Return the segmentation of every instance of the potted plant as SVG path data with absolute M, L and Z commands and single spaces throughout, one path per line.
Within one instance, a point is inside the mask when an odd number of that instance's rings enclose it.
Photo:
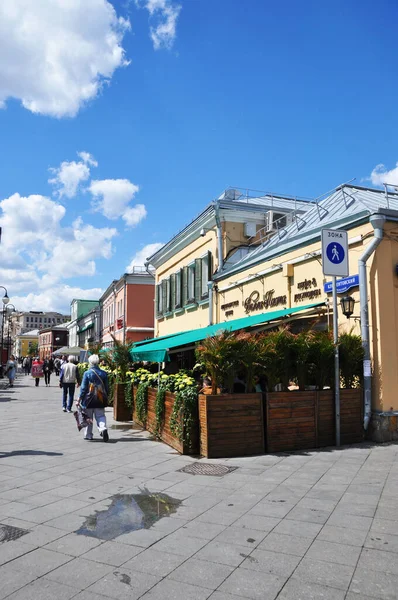
M 132 418 L 132 408 L 130 403 L 126 401 L 127 397 L 131 395 L 126 388 L 132 385 L 130 377 L 127 376 L 131 362 L 131 358 L 130 353 L 133 343 L 122 343 L 113 336 L 114 346 L 109 353 L 104 354 L 104 359 L 113 371 L 115 376 L 113 388 L 113 401 L 114 419 L 117 421 L 130 421 Z

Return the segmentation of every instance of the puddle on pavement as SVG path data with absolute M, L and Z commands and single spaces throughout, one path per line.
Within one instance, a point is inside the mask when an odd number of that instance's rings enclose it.
M 120 494 L 113 496 L 111 505 L 105 511 L 98 511 L 86 518 L 84 524 L 75 533 L 105 540 L 111 540 L 120 535 L 142 529 L 148 529 L 161 518 L 166 517 L 175 512 L 181 503 L 181 500 L 174 499 L 165 494 L 157 493 L 144 493 L 140 494 Z

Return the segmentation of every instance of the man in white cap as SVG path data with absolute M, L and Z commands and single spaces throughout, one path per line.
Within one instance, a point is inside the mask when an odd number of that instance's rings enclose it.
M 104 442 L 108 442 L 109 438 L 106 424 L 105 407 L 107 405 L 109 390 L 108 374 L 103 370 L 99 368 L 99 359 L 98 355 L 91 355 L 88 360 L 89 364 L 89 369 L 84 373 L 78 403 L 91 422 L 84 430 L 84 439 L 89 440 L 93 440 L 93 419 L 95 418 L 100 435 Z

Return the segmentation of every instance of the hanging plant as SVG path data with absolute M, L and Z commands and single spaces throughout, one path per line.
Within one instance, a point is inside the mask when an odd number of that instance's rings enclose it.
M 166 388 L 161 386 L 160 386 L 157 391 L 155 403 L 155 435 L 160 436 L 164 423 L 165 402 Z
M 126 385 L 125 390 L 125 402 L 128 407 L 132 407 L 133 402 L 132 385 L 131 381 L 127 381 L 125 385 Z
M 148 390 L 149 384 L 145 382 L 141 382 L 138 386 L 135 398 L 135 407 L 138 420 L 144 425 L 146 420 L 147 414 L 147 410 Z
M 198 395 L 196 387 L 188 387 L 178 392 L 177 391 L 169 423 L 171 432 L 180 441 L 188 445 L 189 452 L 191 451 L 193 446 L 193 441 L 191 436 L 191 432 L 198 419 Z

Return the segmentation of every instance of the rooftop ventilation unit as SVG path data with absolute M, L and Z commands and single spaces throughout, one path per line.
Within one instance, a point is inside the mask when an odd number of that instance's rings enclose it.
M 229 188 L 224 191 L 219 198 L 219 200 L 223 200 L 234 201 L 238 200 L 242 195 L 241 191 L 237 189 Z
M 265 216 L 266 224 L 264 228 L 266 232 L 277 231 L 285 227 L 292 222 L 292 213 L 284 213 L 273 211 L 268 211 Z

